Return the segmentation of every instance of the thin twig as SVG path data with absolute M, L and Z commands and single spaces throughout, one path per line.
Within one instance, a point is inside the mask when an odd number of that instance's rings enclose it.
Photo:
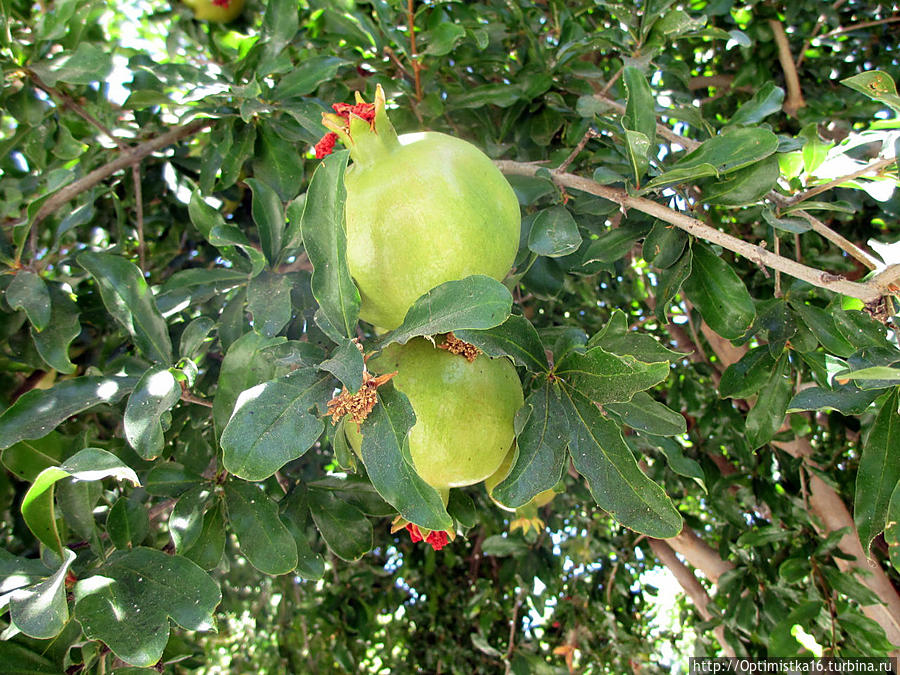
M 700 146 L 701 142 L 677 134 L 670 128 L 657 122 L 656 129 L 658 135 L 671 143 L 677 144 L 684 148 L 689 152 Z M 608 97 L 598 93 L 593 95 L 597 99 L 602 101 L 620 115 L 626 114 L 626 106 Z
M 205 399 L 198 398 L 186 390 L 182 390 L 181 400 L 187 402 L 192 403 L 206 407 L 211 408 L 213 407 L 213 403 Z
M 851 282 L 839 276 L 798 263 L 711 227 L 698 220 L 666 206 L 645 198 L 632 196 L 622 189 L 602 185 L 592 180 L 568 173 L 553 174 L 553 179 L 557 184 L 601 197 L 624 207 L 642 212 L 674 225 L 693 235 L 709 241 L 741 255 L 754 262 L 772 268 L 821 288 L 860 299 L 867 303 L 879 300 L 883 294 L 882 289 L 869 283 Z M 499 159 L 495 164 L 506 174 L 532 176 L 539 170 L 533 165 Z
M 787 97 L 783 105 L 784 111 L 790 115 L 795 115 L 798 110 L 806 105 L 802 93 L 799 80 L 788 40 L 781 22 L 773 19 L 769 21 L 778 50 L 778 58 L 784 73 L 787 90 Z
M 781 285 L 781 273 L 777 270 L 775 272 L 774 291 L 774 295 L 777 299 L 783 297 Z M 780 239 L 777 232 L 774 232 L 774 244 L 773 248 L 776 255 L 780 255 Z
M 563 173 L 568 166 L 574 161 L 577 156 L 585 147 L 589 140 L 598 136 L 598 132 L 590 127 L 580 140 L 572 152 L 557 168 L 552 171 L 556 174 Z
M 214 119 L 200 119 L 191 122 L 130 148 L 112 161 L 92 171 L 79 180 L 63 187 L 47 199 L 40 208 L 31 223 L 31 228 L 35 228 L 37 224 L 73 198 L 89 190 L 109 176 L 130 166 L 157 151 L 212 125 Z
M 812 42 L 816 37 L 827 19 L 826 15 L 823 13 L 818 18 L 816 25 L 804 43 L 794 68 L 799 69 L 805 59 L 805 55 L 810 47 Z M 834 10 L 838 9 L 846 0 L 836 0 L 832 5 L 831 9 Z
M 421 102 L 423 98 L 420 75 L 422 67 L 418 60 L 415 36 L 415 28 L 414 23 L 415 15 L 414 0 L 408 0 L 407 5 L 407 15 L 409 31 L 410 47 L 410 57 L 413 69 L 415 89 L 417 102 Z
M 415 79 L 414 74 L 410 73 L 396 54 L 389 46 L 385 46 L 383 52 L 400 71 L 407 78 L 413 82 Z
M 515 637 L 518 626 L 518 613 L 523 603 L 526 590 L 525 586 L 520 580 L 521 586 L 514 605 L 510 621 L 510 625 L 508 646 L 504 659 L 506 666 L 506 673 L 511 672 L 511 666 L 510 659 L 515 647 Z
M 873 172 L 877 175 L 883 172 L 882 170 L 896 163 L 898 159 L 894 157 L 890 158 L 883 158 L 846 175 L 808 189 L 787 199 L 787 205 L 795 204 L 832 189 L 854 179 Z
M 612 86 L 616 83 L 623 73 L 624 67 L 622 67 L 616 72 L 604 86 L 600 91 L 599 94 L 604 96 L 608 93 Z
M 841 34 L 861 29 L 889 23 L 900 21 L 900 16 L 892 16 L 884 19 L 862 22 L 845 27 L 840 27 L 822 35 L 820 39 L 826 39 Z
M 143 225 L 144 225 L 141 172 L 139 162 L 132 164 L 132 175 L 134 187 L 136 210 L 136 229 L 138 241 L 138 246 L 139 262 L 141 271 L 145 276 L 147 272 L 146 257 L 146 250 Z
M 866 252 L 830 228 L 821 221 L 807 212 L 802 210 L 792 212 L 803 218 L 809 222 L 813 230 L 828 240 L 859 261 L 869 269 L 875 269 L 879 266 L 879 262 Z

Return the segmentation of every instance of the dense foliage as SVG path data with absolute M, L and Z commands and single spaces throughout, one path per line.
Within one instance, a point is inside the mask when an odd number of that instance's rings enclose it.
M 0 120 L 0 537 L 0 661 L 5 672 L 372 672 L 659 673 L 681 668 L 687 655 L 885 655 L 900 647 L 900 350 L 897 333 L 900 112 L 897 3 L 842 0 L 826 3 L 711 0 L 472 2 L 250 0 L 231 24 L 198 21 L 189 7 L 158 1 L 2 0 Z M 332 103 L 372 100 L 380 85 L 397 132 L 438 131 L 471 141 L 510 179 L 522 210 L 522 235 L 513 271 L 502 283 L 478 274 L 442 284 L 415 303 L 400 326 L 385 334 L 358 320 L 359 298 L 348 268 L 344 224 L 346 152 L 314 157 Z M 360 462 L 326 409 L 335 393 L 362 387 L 366 352 L 449 333 L 516 367 L 527 401 L 516 418 L 518 456 L 492 496 L 517 511 L 498 509 L 481 485 L 450 490 L 449 503 L 415 474 L 404 440 L 415 418 L 403 392 L 387 382 L 364 423 Z M 457 535 L 440 551 L 410 539 L 405 522 Z M 659 580 L 677 581 L 686 594 L 664 608 Z M 558 494 L 542 507 L 529 500 L 548 489 Z

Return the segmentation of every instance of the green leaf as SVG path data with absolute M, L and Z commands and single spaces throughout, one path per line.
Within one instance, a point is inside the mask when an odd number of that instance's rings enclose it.
M 523 540 L 509 536 L 505 534 L 497 534 L 486 538 L 482 544 L 482 551 L 484 555 L 489 556 L 496 557 L 517 556 L 527 554 L 530 550 L 528 546 Z
M 5 291 L 5 296 L 8 303 L 13 310 L 23 310 L 36 331 L 43 331 L 51 322 L 51 297 L 47 285 L 40 276 L 27 270 L 20 270 L 12 279 Z
M 353 392 L 358 391 L 363 381 L 363 373 L 365 369 L 364 357 L 357 343 L 353 341 L 348 340 L 339 345 L 330 358 L 319 364 L 319 369 L 332 373 L 348 389 Z
M 775 362 L 766 346 L 761 346 L 749 349 L 739 361 L 727 367 L 723 373 L 719 385 L 719 395 L 723 398 L 735 398 L 740 399 L 747 398 L 757 393 L 768 379 L 773 369 Z
M 277 242 L 279 246 L 283 243 L 283 235 L 285 224 L 282 202 L 287 202 L 296 197 L 300 191 L 304 180 L 304 158 L 302 152 L 286 145 L 285 140 L 267 125 L 261 125 L 257 141 L 257 150 L 252 163 L 252 171 L 261 184 L 266 184 L 265 191 L 276 199 L 267 208 L 278 206 L 272 212 L 280 212 L 279 238 Z M 261 241 L 265 242 L 262 233 L 264 229 L 268 230 L 271 216 L 263 215 L 257 216 L 255 209 L 256 195 L 256 188 L 254 188 L 254 220 L 260 229 Z M 274 265 L 277 258 L 269 257 L 270 264 Z M 253 178 L 246 182 L 252 185 Z M 281 249 L 276 249 L 275 254 L 279 253 Z
M 773 657 L 786 657 L 796 655 L 800 653 L 802 646 L 794 636 L 793 626 L 798 625 L 805 629 L 815 626 L 824 604 L 820 601 L 805 601 L 797 606 L 784 618 L 777 622 L 771 630 L 771 637 L 768 644 L 768 656 Z
M 260 273 L 266 266 L 266 258 L 264 254 L 255 248 L 245 233 L 234 225 L 223 224 L 213 227 L 207 238 L 210 243 L 220 249 L 225 257 L 235 263 L 245 267 L 245 262 L 240 256 L 236 256 L 232 247 L 237 247 L 246 257 L 246 262 L 250 263 L 249 276 L 253 277 Z
M 106 529 L 112 543 L 120 550 L 125 550 L 140 545 L 150 532 L 150 523 L 147 510 L 142 503 L 133 500 L 123 496 L 118 498 L 110 509 L 106 523 Z M 173 521 L 171 516 L 169 521 L 171 529 Z
M 315 524 L 329 548 L 341 559 L 350 562 L 358 560 L 373 547 L 373 531 L 371 523 L 365 515 L 355 507 L 339 498 L 330 491 L 311 488 L 308 492 L 309 509 Z
M 851 88 L 879 102 L 884 103 L 900 114 L 900 97 L 897 93 L 896 85 L 890 75 L 886 72 L 878 70 L 870 70 L 842 80 L 841 84 Z
M 13 591 L 9 598 L 10 622 L 26 635 L 39 639 L 53 638 L 61 632 L 69 618 L 66 596 L 65 579 L 69 569 L 76 556 L 74 552 L 64 549 L 62 563 L 56 572 L 40 583 Z
M 692 479 L 707 493 L 705 474 L 700 464 L 692 458 L 685 456 L 684 449 L 680 443 L 673 439 L 655 436 L 647 439 L 649 443 L 659 449 L 664 455 L 670 469 L 678 475 Z
M 683 167 L 676 166 L 665 171 L 652 179 L 635 193 L 639 196 L 660 188 L 683 183 L 694 183 L 703 178 L 714 176 L 718 175 L 717 167 L 709 163 L 701 163 Z
M 652 149 L 650 139 L 642 133 L 636 131 L 626 130 L 625 133 L 626 149 L 636 186 L 640 186 L 641 179 L 649 167 L 649 160 L 651 149 Z
M 823 566 L 821 569 L 829 585 L 840 593 L 863 606 L 878 605 L 882 604 L 881 598 L 870 589 L 862 583 L 851 573 L 846 573 L 830 566 Z
M 586 479 L 594 500 L 623 526 L 656 538 L 675 537 L 682 529 L 682 518 L 662 488 L 642 472 L 616 424 L 604 417 L 591 401 L 577 393 L 566 393 L 564 403 L 570 428 L 570 452 L 575 469 Z
M 549 371 L 549 365 L 544 347 L 536 330 L 529 320 L 523 316 L 511 315 L 502 324 L 485 330 L 474 330 L 462 329 L 454 332 L 456 337 L 477 347 L 491 357 L 508 356 L 518 365 L 537 373 Z
M 270 264 L 274 264 L 281 250 L 282 238 L 286 223 L 283 206 L 278 194 L 265 182 L 257 178 L 249 178 L 245 180 L 252 190 L 252 200 L 251 211 L 253 219 L 257 227 L 262 250 Z
M 48 659 L 16 642 L 0 641 L 0 661 L 7 670 L 8 675 L 59 675 L 59 667 Z
M 777 156 L 773 154 L 757 163 L 729 174 L 724 180 L 715 182 L 705 182 L 701 183 L 702 198 L 704 202 L 727 206 L 741 206 L 749 204 L 755 204 L 774 188 L 780 176 L 780 171 Z
M 210 570 L 216 568 L 223 556 L 226 540 L 225 517 L 225 507 L 221 501 L 217 500 L 212 507 L 207 510 L 204 516 L 202 529 L 195 543 L 190 547 L 183 551 L 183 555 L 203 569 Z
M 425 54 L 436 56 L 444 56 L 450 53 L 464 37 L 466 32 L 462 26 L 446 21 L 438 23 L 433 29 L 423 34 L 422 38 L 428 45 L 425 51 Z
M 717 333 L 723 337 L 732 340 L 742 337 L 752 324 L 756 312 L 752 298 L 743 282 L 731 266 L 714 253 L 710 247 L 696 240 L 692 245 L 693 258 L 691 274 L 684 283 L 684 289 L 691 301 L 697 308 L 708 325 Z
M 410 429 L 415 423 L 415 415 L 407 398 L 391 386 L 385 386 L 378 389 L 378 401 L 361 427 L 362 438 L 361 451 L 362 459 L 373 485 L 383 499 L 396 508 L 403 518 L 422 527 L 433 530 L 445 530 L 452 527 L 452 521 L 445 508 L 438 492 L 422 480 L 404 457 L 403 447 Z
M 242 553 L 254 567 L 265 574 L 277 575 L 289 573 L 296 567 L 298 561 L 296 545 L 293 537 L 278 517 L 278 505 L 256 485 L 237 481 L 229 481 L 225 487 L 225 500 L 230 528 L 237 538 Z
M 656 315 L 661 322 L 668 323 L 667 313 L 669 308 L 676 299 L 684 283 L 689 277 L 692 271 L 693 261 L 692 247 L 688 245 L 683 254 L 674 264 L 658 272 Z
M 623 126 L 626 131 L 626 147 L 634 174 L 635 184 L 639 185 L 649 165 L 650 157 L 656 144 L 656 124 L 655 103 L 652 92 L 645 76 L 637 67 L 626 66 L 623 71 L 623 81 L 627 90 L 626 112 L 622 119 Z
M 273 100 L 282 100 L 290 98 L 305 96 L 314 92 L 321 83 L 331 80 L 340 68 L 349 62 L 335 56 L 316 55 L 303 58 L 290 72 L 280 79 L 271 95 Z
M 167 412 L 181 399 L 181 387 L 167 367 L 158 365 L 150 368 L 145 372 L 130 395 L 124 414 L 124 432 L 126 440 L 143 459 L 148 460 L 154 459 L 162 452 L 165 442 L 162 416 Z
M 291 320 L 293 311 L 291 300 L 292 283 L 286 275 L 265 271 L 250 280 L 247 291 L 248 305 L 247 307 L 253 318 L 254 330 L 264 336 L 269 338 L 274 337 L 283 330 Z
M 213 413 L 216 429 L 221 433 L 231 417 L 236 402 L 242 392 L 273 377 L 275 373 L 275 364 L 270 356 L 264 353 L 265 349 L 283 342 L 285 338 L 266 338 L 255 332 L 248 332 L 241 337 L 230 346 L 221 365 L 216 393 L 213 403 Z
M 19 479 L 31 483 L 41 471 L 49 467 L 58 465 L 69 451 L 71 446 L 71 440 L 55 431 L 52 431 L 41 439 L 20 441 L 3 450 L 2 455 L 2 463 L 9 471 Z
M 202 479 L 200 475 L 187 469 L 175 462 L 160 462 L 155 464 L 146 477 L 144 487 L 148 494 L 156 496 L 176 497 L 198 484 Z
M 748 414 L 746 420 L 746 438 L 751 449 L 755 450 L 771 440 L 781 427 L 791 397 L 793 386 L 790 367 L 787 354 L 783 354 L 779 359 L 760 392 L 756 402 Z
M 900 481 L 893 491 L 888 507 L 884 532 L 884 536 L 889 548 L 889 556 L 892 564 L 896 570 L 900 571 Z
M 325 572 L 324 559 L 320 554 L 312 549 L 307 538 L 306 525 L 309 519 L 309 510 L 306 495 L 306 491 L 298 487 L 288 493 L 280 503 L 280 517 L 282 522 L 292 535 L 297 549 L 298 561 L 296 571 L 303 579 L 314 580 L 321 579 Z
M 106 253 L 84 252 L 77 257 L 78 263 L 94 277 L 107 310 L 125 329 L 132 337 L 138 349 L 148 358 L 158 363 L 172 364 L 172 346 L 165 321 L 158 310 L 151 292 L 140 270 L 132 263 L 119 256 Z
M 872 541 L 885 527 L 891 497 L 900 479 L 900 414 L 897 409 L 900 404 L 900 388 L 895 388 L 883 403 L 863 443 L 856 480 L 854 503 L 854 518 L 864 550 L 868 553 Z
M 872 380 L 887 381 L 893 384 L 900 384 L 900 368 L 884 366 L 875 366 L 839 373 L 835 377 L 839 380 Z
M 61 373 L 70 374 L 75 373 L 76 367 L 70 360 L 68 356 L 68 347 L 81 332 L 81 328 L 77 306 L 68 293 L 63 290 L 58 284 L 52 284 L 49 288 L 50 296 L 52 300 L 50 322 L 47 327 L 40 331 L 32 330 L 31 334 L 36 348 L 42 359 L 52 368 Z
M 77 49 L 73 52 L 64 52 L 60 54 L 56 54 L 52 60 L 40 62 L 31 66 L 31 70 L 35 72 L 45 84 L 54 87 L 59 82 L 86 85 L 95 82 L 105 82 L 113 68 L 112 53 L 108 50 L 100 48 L 94 43 L 85 41 L 78 44 Z
M 619 356 L 629 356 L 645 363 L 669 362 L 673 363 L 683 359 L 686 355 L 666 348 L 650 335 L 632 330 L 628 328 L 626 316 L 620 309 L 614 309 L 606 325 L 587 342 L 587 348 L 600 347 L 606 351 Z
M 408 311 L 402 324 L 382 337 L 379 344 L 382 348 L 394 342 L 405 344 L 414 337 L 428 336 L 466 329 L 474 330 L 492 328 L 501 324 L 510 316 L 512 297 L 508 289 L 498 281 L 483 275 L 473 275 L 460 280 L 448 281 L 436 287 L 418 299 Z
M 660 436 L 674 436 L 683 434 L 687 431 L 685 419 L 682 415 L 672 410 L 665 405 L 655 400 L 648 394 L 644 392 L 637 392 L 629 402 L 605 404 L 605 409 L 617 416 L 623 423 L 638 431 Z
M 750 126 L 758 123 L 770 115 L 781 111 L 785 91 L 771 82 L 766 82 L 753 96 L 750 100 L 741 105 L 732 117 L 729 124 Z
M 221 593 L 216 583 L 199 567 L 184 557 L 168 555 L 162 551 L 140 547 L 130 551 L 114 553 L 95 575 L 78 582 L 75 587 L 75 616 L 81 624 L 86 638 L 101 640 L 124 662 L 137 666 L 151 666 L 160 660 L 169 637 L 169 619 L 188 630 L 207 631 L 213 628 L 213 611 L 221 600 Z
M 565 386 L 572 389 L 597 404 L 604 405 L 611 403 L 630 401 L 636 392 L 643 391 L 664 381 L 669 375 L 669 362 L 644 363 L 630 356 L 620 356 L 610 353 L 599 347 L 594 347 L 582 353 L 573 350 L 564 356 L 556 366 L 555 373 Z
M 517 455 L 509 473 L 492 491 L 492 496 L 501 503 L 512 508 L 525 505 L 539 493 L 552 488 L 560 479 L 566 462 L 566 450 L 570 438 L 569 427 L 559 385 L 549 381 L 529 395 L 522 409 L 517 415 L 517 422 L 524 415 L 528 415 L 516 436 Z
M 225 220 L 218 210 L 213 207 L 204 200 L 199 190 L 193 190 L 188 206 L 188 212 L 192 223 L 203 236 L 208 239 L 212 230 L 216 227 L 225 225 Z
M 268 478 L 288 462 L 300 457 L 309 449 L 322 433 L 324 424 L 320 416 L 331 393 L 330 377 L 313 369 L 299 369 L 280 379 L 257 385 L 241 393 L 236 402 L 233 413 L 221 436 L 224 466 L 232 474 L 246 480 L 259 481 Z
M 67 478 L 58 482 L 55 487 L 55 501 L 58 508 L 58 516 L 61 515 L 71 533 L 75 534 L 89 543 L 94 551 L 101 551 L 102 547 L 99 541 L 94 511 L 103 491 L 102 485 L 95 481 L 81 481 Z
M 99 404 L 114 404 L 131 391 L 137 378 L 129 377 L 86 376 L 62 381 L 47 390 L 34 389 L 19 397 L 14 404 L 0 414 L 0 448 L 6 448 L 22 440 L 42 438 L 68 418 Z
M 209 317 L 201 316 L 191 321 L 185 328 L 180 337 L 179 350 L 180 357 L 193 359 L 199 354 L 210 333 L 215 327 L 215 322 Z
M 854 385 L 847 385 L 829 389 L 818 387 L 811 387 L 799 392 L 793 397 L 788 405 L 787 412 L 796 412 L 814 410 L 836 410 L 845 415 L 859 415 L 864 413 L 874 401 L 878 397 L 883 394 L 882 390 L 873 389 L 863 390 Z
M 350 151 L 339 151 L 325 158 L 314 173 L 308 189 L 301 222 L 302 239 L 313 268 L 311 283 L 312 291 L 324 319 L 319 325 L 336 343 L 355 336 L 355 326 L 358 318 L 360 303 L 359 293 L 351 278 L 347 261 L 344 213 L 346 194 L 343 179 Z
M 169 529 L 176 551 L 183 554 L 197 542 L 202 532 L 204 524 L 204 517 L 210 506 L 217 502 L 210 485 L 204 484 L 193 487 L 181 495 L 172 510 L 169 520 Z
M 554 206 L 540 211 L 535 215 L 529 235 L 528 248 L 536 254 L 551 257 L 558 257 L 570 254 L 577 251 L 582 241 L 577 224 L 568 209 L 562 206 Z
M 21 509 L 24 521 L 35 536 L 46 546 L 62 557 L 63 547 L 57 527 L 54 503 L 54 484 L 62 478 L 71 477 L 81 481 L 89 481 L 100 480 L 107 477 L 114 477 L 118 480 L 128 480 L 134 485 L 140 485 L 137 475 L 114 455 L 104 450 L 96 448 L 85 448 L 69 458 L 59 466 L 47 468 L 39 474 L 23 498 Z
M 832 314 L 818 307 L 799 302 L 791 301 L 791 306 L 796 316 L 807 326 L 827 352 L 842 357 L 849 357 L 857 350 L 844 337 L 837 328 Z
M 594 262 L 612 263 L 620 260 L 633 248 L 636 243 L 650 231 L 650 227 L 646 223 L 624 224 L 600 234 L 598 238 L 591 243 L 583 257 L 582 266 Z
M 642 254 L 645 260 L 658 268 L 668 268 L 677 262 L 682 255 L 688 242 L 688 235 L 680 228 L 661 221 L 656 221 L 643 243 Z

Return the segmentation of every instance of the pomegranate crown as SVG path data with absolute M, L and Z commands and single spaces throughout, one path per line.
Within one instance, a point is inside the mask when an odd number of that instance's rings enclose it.
M 354 163 L 363 166 L 371 165 L 377 157 L 399 146 L 397 134 L 387 115 L 385 108 L 385 96 L 381 85 L 377 85 L 373 103 L 366 103 L 359 92 L 355 93 L 356 104 L 337 103 L 332 105 L 333 113 L 322 113 L 322 124 L 330 130 L 315 146 L 316 157 L 321 159 L 331 153 L 337 141 L 342 142 L 349 150 Z

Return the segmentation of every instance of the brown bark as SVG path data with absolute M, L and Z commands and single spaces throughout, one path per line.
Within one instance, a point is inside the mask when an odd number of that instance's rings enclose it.
M 711 598 L 689 568 L 678 560 L 673 549 L 664 540 L 648 539 L 650 546 L 656 556 L 672 573 L 694 605 L 698 613 L 705 622 L 711 620 L 713 616 L 709 609 Z M 737 654 L 725 638 L 724 625 L 720 624 L 712 630 L 721 647 L 723 655 L 734 658 Z
M 679 535 L 662 541 L 683 557 L 694 567 L 699 570 L 713 583 L 717 583 L 722 574 L 733 569 L 734 565 L 730 561 L 724 560 L 719 556 L 718 552 L 711 547 L 690 528 L 685 527 Z

